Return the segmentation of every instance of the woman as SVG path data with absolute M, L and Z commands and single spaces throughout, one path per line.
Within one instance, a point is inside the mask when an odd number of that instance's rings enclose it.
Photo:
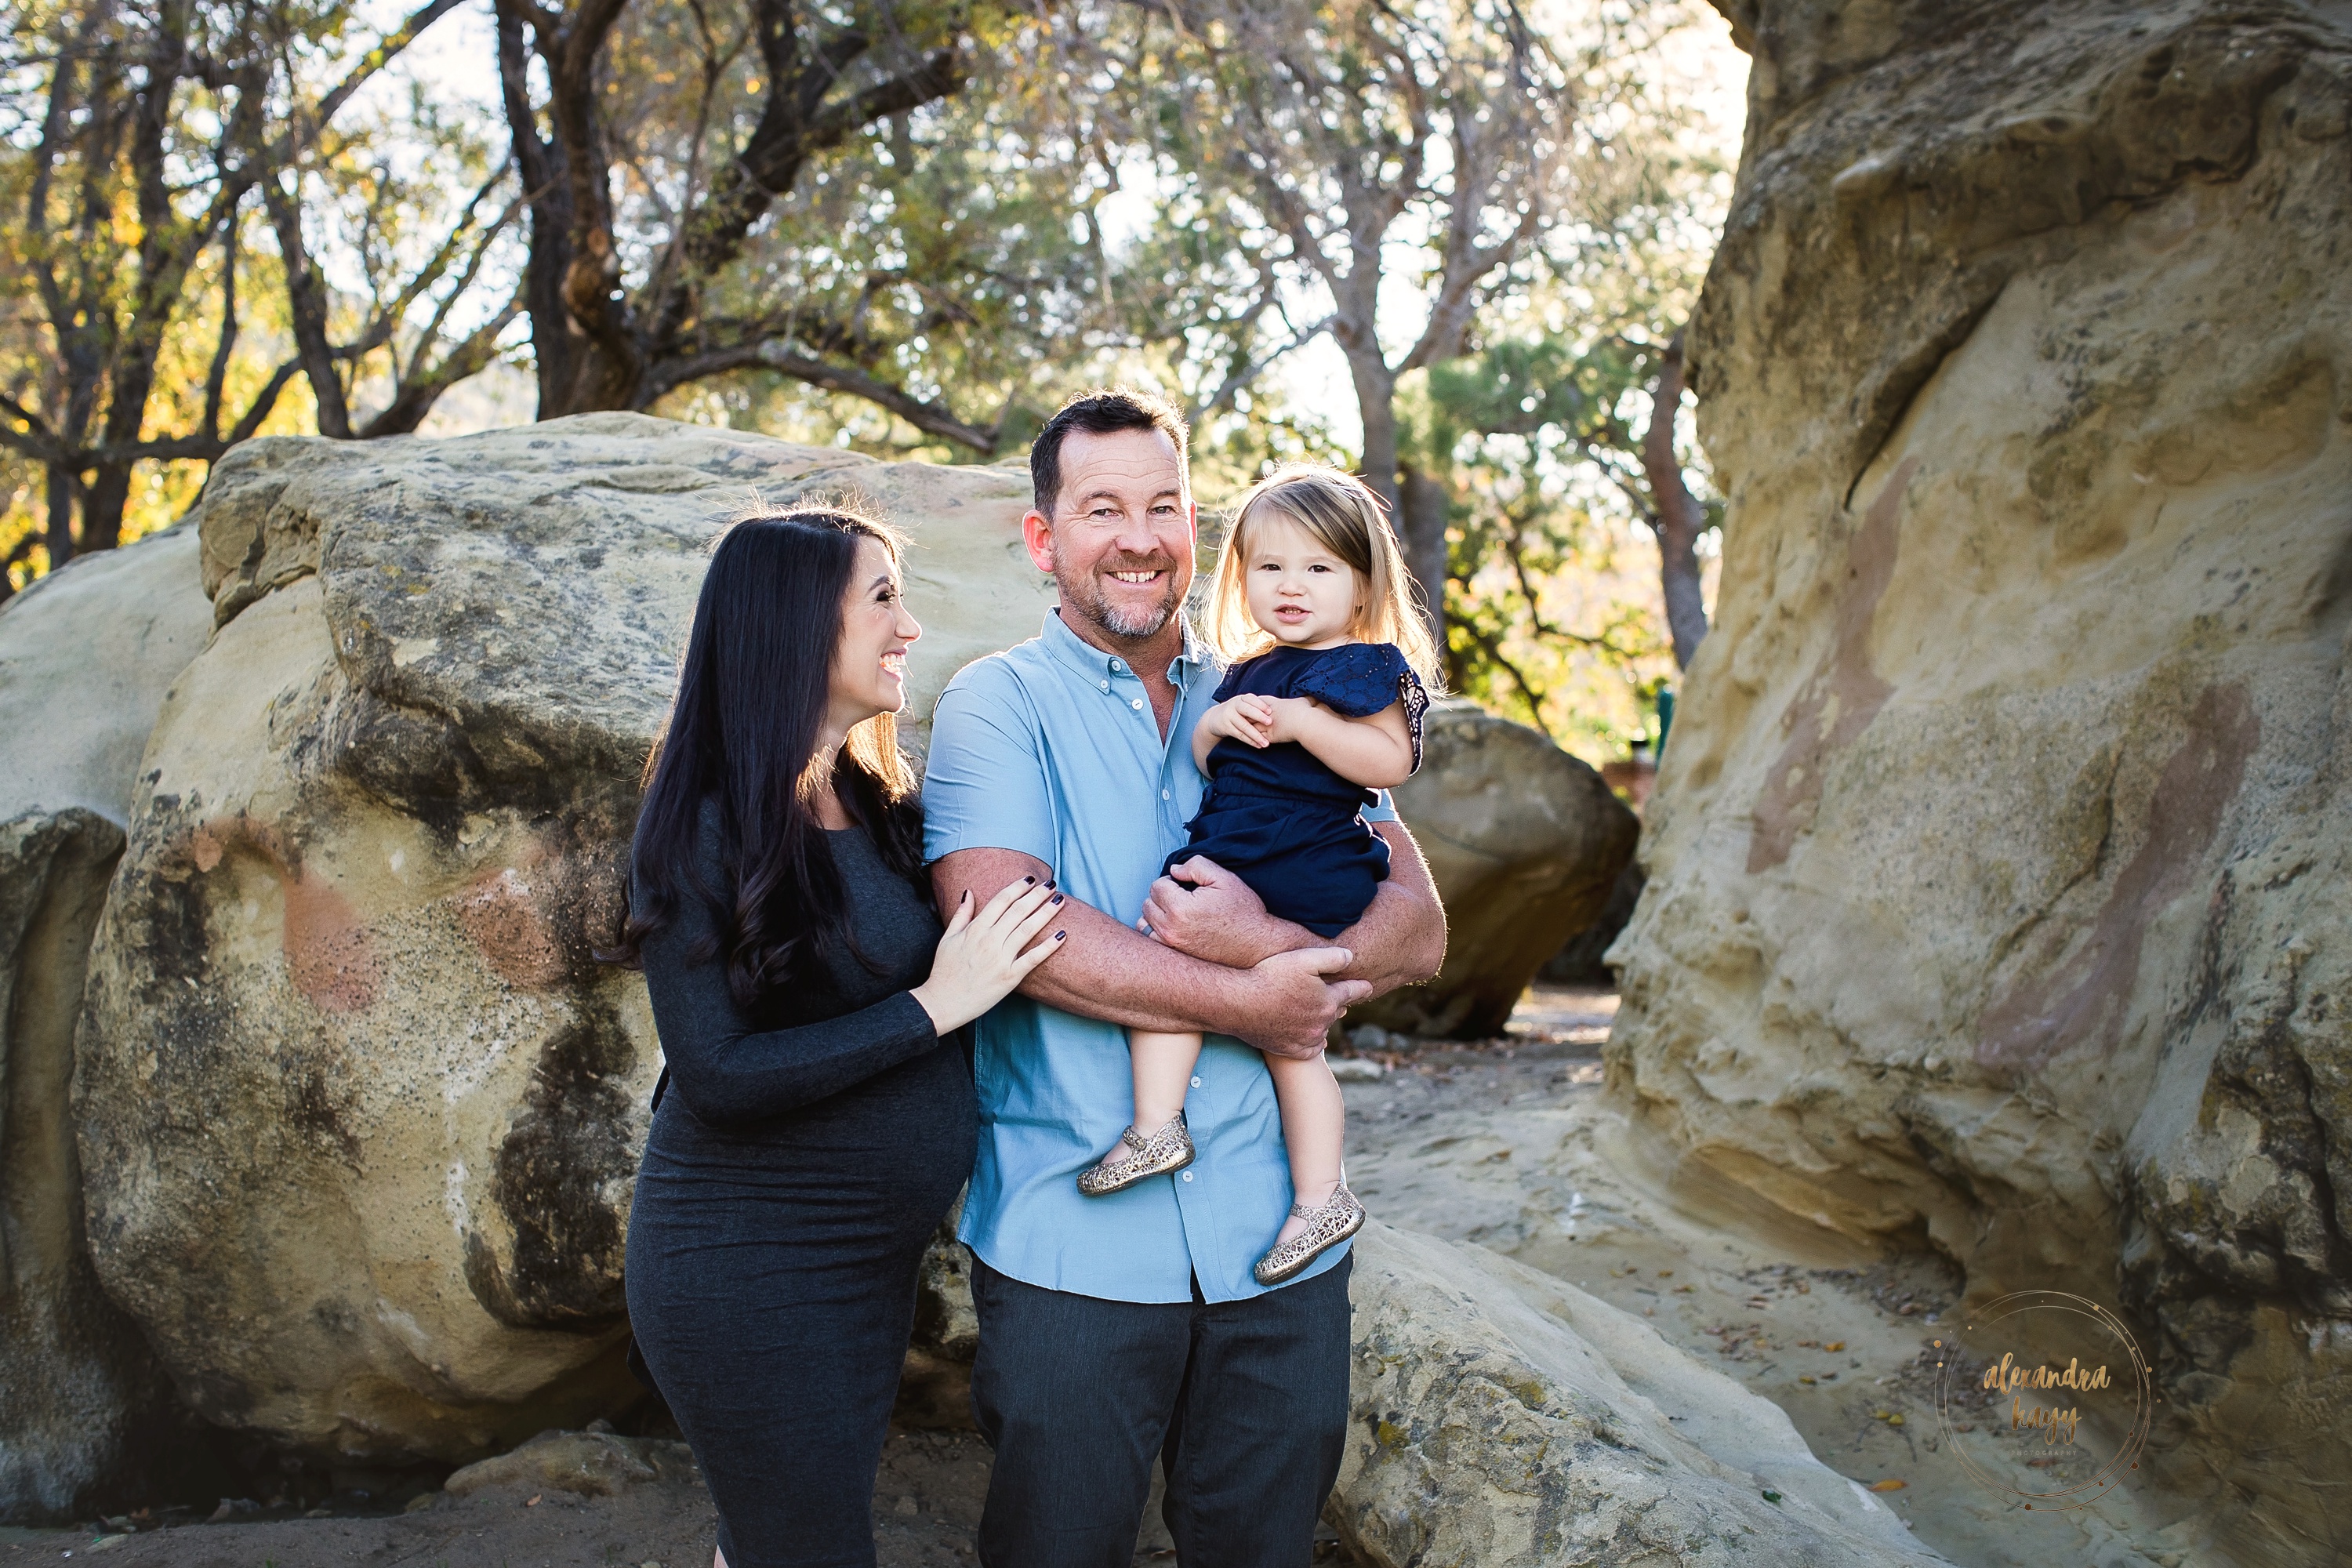
M 625 953 L 642 963 L 667 1062 L 631 1213 L 625 1268 L 636 1348 L 693 1447 L 719 1511 L 719 1568 L 874 1563 L 870 1495 L 908 1335 L 920 1255 L 973 1164 L 977 1116 L 963 1029 L 1058 949 L 1054 888 L 1017 883 L 978 910 L 964 903 L 943 930 L 926 893 L 919 808 L 891 716 L 905 706 L 903 657 L 921 630 L 901 604 L 897 541 L 878 523 L 836 511 L 803 510 L 738 522 L 718 544 L 701 591 L 671 716 L 653 757 L 635 841 Z

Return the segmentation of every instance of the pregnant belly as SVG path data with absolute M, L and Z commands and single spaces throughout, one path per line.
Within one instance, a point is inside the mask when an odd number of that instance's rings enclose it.
M 970 1175 L 976 1147 L 978 1111 L 962 1049 L 950 1044 L 786 1116 L 739 1128 L 715 1129 L 697 1120 L 675 1093 L 665 1098 L 654 1119 L 632 1208 L 632 1219 L 678 1218 L 713 1205 L 797 1212 L 809 1224 L 928 1237 Z

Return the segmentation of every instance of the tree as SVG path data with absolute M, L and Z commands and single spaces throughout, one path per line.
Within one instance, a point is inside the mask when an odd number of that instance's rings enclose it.
M 1397 389 L 1411 372 L 1452 361 L 1473 343 L 1481 310 L 1501 291 L 1527 286 L 1526 265 L 1553 229 L 1574 216 L 1602 222 L 1622 181 L 1594 118 L 1588 73 L 1536 28 L 1513 0 L 1423 0 L 1398 6 L 1370 0 L 1172 0 L 1167 15 L 1182 39 L 1165 78 L 1180 106 L 1169 121 L 1176 160 L 1195 176 L 1241 251 L 1260 255 L 1262 314 L 1296 309 L 1284 301 L 1312 300 L 1318 313 L 1235 368 L 1236 384 L 1301 343 L 1327 334 L 1345 356 L 1363 428 L 1362 476 L 1396 510 L 1409 562 L 1442 634 L 1446 506 L 1444 478 L 1414 465 L 1399 443 Z M 1421 300 L 1405 307 L 1396 283 L 1419 283 Z
M 961 88 L 964 12 L 873 0 L 834 12 L 792 0 L 749 0 L 740 14 L 688 0 L 685 37 L 660 38 L 677 12 L 623 27 L 628 0 L 497 0 L 500 80 L 516 162 L 530 195 L 530 235 L 527 285 L 541 417 L 600 409 L 646 408 L 677 387 L 731 371 L 764 369 L 869 399 L 925 431 L 985 451 L 994 437 L 897 380 L 885 366 L 898 345 L 868 330 L 872 297 L 894 280 L 870 279 L 866 296 L 816 310 L 791 287 L 770 288 L 750 242 L 781 199 L 795 190 L 814 159 Z M 683 104 L 667 93 L 653 99 L 687 111 L 674 120 L 642 113 L 616 125 L 615 110 L 638 106 L 607 50 L 645 50 L 666 41 L 693 59 Z M 530 67 L 535 58 L 546 74 L 544 102 L 533 100 Z M 916 312 L 919 328 L 953 310 L 944 302 Z
M 1696 453 L 1677 446 L 1675 428 L 1682 405 L 1680 334 L 1661 344 L 1654 328 L 1636 327 L 1580 342 L 1562 335 L 1503 339 L 1428 374 L 1423 394 L 1405 404 L 1406 441 L 1430 471 L 1446 471 L 1450 517 L 1449 675 L 1458 689 L 1523 713 L 1551 734 L 1580 716 L 1558 698 L 1571 664 L 1580 659 L 1646 689 L 1685 664 L 1706 627 L 1696 542 L 1720 519 L 1720 501 L 1700 499 L 1706 481 Z M 1581 605 L 1580 625 L 1570 625 L 1552 605 L 1571 580 L 1586 590 L 1612 574 L 1633 588 L 1613 561 L 1614 545 L 1630 521 L 1658 538 L 1670 637 L 1661 639 L 1653 610 L 1630 595 Z
M 314 405 L 318 435 L 362 439 L 415 432 L 444 392 L 499 358 L 506 331 L 524 307 L 511 241 L 522 207 L 513 168 L 462 115 L 446 112 L 419 87 L 398 110 L 375 114 L 352 128 L 325 128 L 257 183 L 269 231 L 276 243 L 289 332 Z M 329 287 L 320 252 L 321 241 L 350 280 L 343 290 Z
M 345 381 L 373 355 L 391 357 L 391 407 L 367 428 L 412 428 L 440 389 L 484 361 L 486 345 L 467 339 L 445 354 L 434 351 L 455 299 L 479 268 L 471 220 L 340 343 L 327 337 L 332 300 L 301 237 L 304 189 L 342 153 L 333 124 L 410 42 L 459 2 L 431 0 L 384 36 L 367 36 L 337 0 L 175 0 L 137 10 L 106 0 L 14 10 L 0 62 L 23 113 L 1 153 L 11 222 L 0 223 L 11 300 L 0 363 L 0 443 L 40 471 L 45 519 L 37 545 L 17 539 L 11 565 L 39 549 L 52 570 L 77 553 L 118 543 L 139 465 L 213 458 L 262 427 L 296 376 L 306 375 L 324 408 L 348 401 Z M 269 329 L 291 325 L 297 352 L 257 374 L 246 330 L 257 307 Z M 267 208 L 282 254 L 275 269 L 256 253 L 248 221 Z M 457 265 L 457 289 L 430 291 Z M 411 317 L 420 307 L 435 312 L 422 328 Z
M 1685 393 L 1684 331 L 1678 329 L 1658 356 L 1658 374 L 1650 389 L 1650 412 L 1639 446 L 1641 468 L 1648 491 L 1648 507 L 1634 500 L 1660 546 L 1662 589 L 1676 668 L 1685 670 L 1708 628 L 1696 545 L 1702 532 L 1711 525 L 1706 508 L 1692 492 L 1675 444 L 1675 427 Z

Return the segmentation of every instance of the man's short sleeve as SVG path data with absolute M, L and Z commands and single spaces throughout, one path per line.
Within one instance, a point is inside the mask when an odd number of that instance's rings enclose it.
M 935 707 L 922 795 L 926 862 L 935 861 L 957 850 L 979 847 L 1013 849 L 1052 865 L 1056 850 L 1054 811 L 1034 713 L 1016 676 L 999 655 L 970 665 L 951 680 Z
M 1363 808 L 1360 814 L 1363 820 L 1371 823 L 1398 820 L 1390 791 L 1382 790 L 1378 793 L 1378 803 Z

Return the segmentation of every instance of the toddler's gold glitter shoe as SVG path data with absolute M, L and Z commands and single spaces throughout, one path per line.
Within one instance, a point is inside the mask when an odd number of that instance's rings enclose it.
M 1357 1233 L 1367 1217 L 1360 1201 L 1342 1184 L 1326 1203 L 1311 1211 L 1303 1205 L 1294 1205 L 1290 1215 L 1308 1221 L 1305 1229 L 1287 1242 L 1278 1244 L 1255 1264 L 1253 1274 L 1260 1285 L 1273 1287 L 1295 1277 L 1328 1249 Z
M 1081 1193 L 1091 1197 L 1111 1194 L 1147 1179 L 1177 1172 L 1193 1162 L 1194 1151 L 1182 1112 L 1179 1113 L 1146 1138 L 1131 1124 L 1122 1131 L 1121 1141 L 1131 1152 L 1127 1160 L 1113 1162 L 1107 1159 L 1077 1174 L 1076 1184 Z

